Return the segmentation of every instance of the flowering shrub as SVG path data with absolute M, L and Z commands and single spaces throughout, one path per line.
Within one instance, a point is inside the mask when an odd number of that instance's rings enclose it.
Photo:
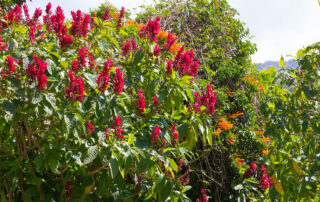
M 111 7 L 96 15 L 80 12 L 72 12 L 72 21 L 67 23 L 61 6 L 54 9 L 48 3 L 45 12 L 38 8 L 31 18 L 27 6 L 23 6 L 24 16 L 19 6 L 1 16 L 1 52 L 0 69 L 1 73 L 0 88 L 0 139 L 1 145 L 0 164 L 0 196 L 10 201 L 33 200 L 47 201 L 74 200 L 140 200 L 149 199 L 161 201 L 189 200 L 186 194 L 189 189 L 189 175 L 194 171 L 189 167 L 190 153 L 198 138 L 198 134 L 202 134 L 203 141 L 212 145 L 212 124 L 210 120 L 215 114 L 215 108 L 218 97 L 213 86 L 197 78 L 197 71 L 200 66 L 195 57 L 196 52 L 183 46 L 171 51 L 170 46 L 173 42 L 173 34 L 168 33 L 168 39 L 159 36 L 161 18 L 150 19 L 145 26 L 130 22 L 123 7 L 119 13 Z M 195 91 L 201 94 L 199 115 L 193 107 Z M 202 201 L 208 201 L 205 190 L 201 190 Z

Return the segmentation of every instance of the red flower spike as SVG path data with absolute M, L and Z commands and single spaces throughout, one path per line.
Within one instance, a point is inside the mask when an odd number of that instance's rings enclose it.
M 60 37 L 62 35 L 62 31 L 65 29 L 64 26 L 65 15 L 64 15 L 63 11 L 59 5 L 56 10 L 55 15 L 52 15 L 50 18 L 52 28 L 55 32 L 58 37 Z
M 171 129 L 171 135 L 172 133 L 171 138 L 171 144 L 174 146 L 176 146 L 178 143 L 179 136 L 177 132 L 177 129 L 175 125 L 173 125 Z
M 114 92 L 115 93 L 118 95 L 121 94 L 124 86 L 124 82 L 122 73 L 121 73 L 119 68 L 116 68 L 116 74 L 115 74 L 113 86 Z
M 173 45 L 177 38 L 173 37 L 174 36 L 170 33 L 168 33 L 167 41 L 163 46 L 163 50 L 167 51 L 170 50 L 171 46 Z
M 31 44 L 34 45 L 36 38 L 35 39 L 36 30 L 36 26 L 34 25 L 30 27 L 29 34 L 29 39 Z
M 159 102 L 157 97 L 155 96 L 153 96 L 153 104 L 158 110 L 159 106 Z
M 110 76 L 109 74 L 111 70 L 112 66 L 113 68 L 113 63 L 109 57 L 108 60 L 105 65 L 104 68 L 98 76 L 98 77 L 97 81 L 96 81 L 98 85 L 99 91 L 104 92 L 106 90 L 109 83 Z
M 84 98 L 84 86 L 83 81 L 81 77 L 80 78 L 76 78 L 73 71 L 71 70 L 69 70 L 69 78 L 70 86 L 65 90 L 65 94 L 66 98 L 70 100 L 71 101 L 82 101 Z
M 73 42 L 73 37 L 70 35 L 63 35 L 63 36 L 59 38 L 59 43 L 61 48 L 64 48 L 70 46 Z
M 148 20 L 150 21 L 146 25 L 141 28 L 139 34 L 140 38 L 143 37 L 147 36 L 147 38 L 153 41 L 157 42 L 157 34 L 159 33 L 160 29 L 160 17 L 157 17 L 156 20 Z
M 3 41 L 2 37 L 0 37 L 0 50 L 2 50 L 6 51 L 8 47 L 8 44 L 4 44 Z
M 161 133 L 160 129 L 158 125 L 156 125 L 156 126 L 152 133 L 150 137 L 151 137 L 151 143 L 155 146 L 156 146 L 159 139 L 159 136 Z
M 172 60 L 168 60 L 166 66 L 166 72 L 168 76 L 170 76 L 172 72 Z
M 122 55 L 126 56 L 129 52 L 131 48 L 131 42 L 129 41 L 127 42 L 126 42 L 122 48 Z
M 90 131 L 93 132 L 94 130 L 94 128 L 91 122 L 89 120 L 86 124 Z
M 2 70 L 0 74 L 3 79 L 4 79 L 9 75 L 13 75 L 14 71 L 15 73 L 16 67 L 15 69 L 14 58 L 13 60 L 12 56 L 8 55 L 10 56 L 7 56 L 5 63 L 6 63 L 6 70 L 5 68 L 3 69 Z
M 47 78 L 45 74 L 45 70 L 47 69 L 47 63 L 41 60 L 35 55 L 33 56 L 34 64 L 33 66 L 29 64 L 28 63 L 27 72 L 28 76 L 31 81 L 32 82 L 36 80 L 38 81 L 37 89 L 42 90 L 46 87 L 47 82 Z
M 105 20 L 109 20 L 110 16 L 109 14 L 110 12 L 110 8 L 107 8 L 104 14 L 102 15 L 102 19 Z
M 158 44 L 157 43 L 154 49 L 154 54 L 153 52 L 154 56 L 160 56 L 160 48 Z
M 137 90 L 138 96 L 139 97 L 138 104 L 138 109 L 141 115 L 144 115 L 145 109 L 145 104 L 146 106 L 145 101 L 145 99 L 143 93 L 143 91 L 141 90 Z
M 122 135 L 123 130 L 121 129 L 121 125 L 122 121 L 120 116 L 115 116 L 114 119 L 114 126 L 113 124 L 114 134 L 118 137 L 116 138 L 121 139 L 125 136 Z

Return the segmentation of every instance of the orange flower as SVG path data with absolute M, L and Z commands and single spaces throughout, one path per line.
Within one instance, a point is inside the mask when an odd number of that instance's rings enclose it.
M 252 82 L 253 85 L 257 85 L 259 82 L 260 81 L 256 81 Z
M 168 32 L 166 31 L 160 30 L 159 34 L 158 32 L 158 37 L 163 39 L 167 39 L 168 35 Z
M 271 139 L 268 137 L 264 137 L 266 138 L 262 138 L 262 140 L 265 144 L 266 143 Z
M 239 112 L 235 115 L 240 116 L 245 114 L 241 112 Z
M 137 27 L 137 23 L 135 21 L 131 20 L 127 21 L 126 20 L 125 24 L 130 25 L 136 25 Z
M 240 166 L 243 166 L 243 163 L 244 159 L 238 158 L 235 159 L 236 163 Z
M 234 104 L 234 102 L 230 102 L 230 104 Z
M 262 155 L 268 155 L 269 151 L 268 150 L 264 150 L 260 153 L 262 153 Z
M 263 136 L 264 135 L 264 131 L 260 130 L 256 131 L 257 133 L 258 134 Z
M 228 142 L 233 145 L 234 144 L 233 140 L 237 138 L 235 137 L 233 137 L 233 136 L 229 138 Z
M 136 24 L 139 29 L 140 29 L 144 26 L 146 25 L 142 24 L 137 24 L 139 23 Z
M 252 81 L 254 79 L 251 77 L 244 77 L 244 79 L 248 81 Z
M 237 114 L 233 114 L 228 117 L 232 119 L 233 119 L 237 117 Z
M 118 12 L 115 13 L 112 15 L 115 20 L 119 20 L 120 14 L 121 13 L 116 13 Z
M 223 122 L 221 121 L 225 121 L 225 117 L 221 117 L 220 116 L 219 121 Z
M 228 94 L 233 94 L 235 92 L 230 91 L 226 91 L 227 94 L 230 95 Z
M 264 89 L 264 85 L 262 85 L 258 87 L 258 91 L 259 90 L 263 91 Z
M 233 155 L 238 156 L 239 157 L 244 155 L 236 154 L 238 153 L 233 153 Z
M 219 6 L 219 4 L 217 0 L 215 3 L 215 7 L 218 8 Z
M 219 135 L 222 131 L 219 127 L 217 130 L 213 132 L 213 135 Z
M 229 17 L 233 17 L 234 13 L 233 15 L 233 12 L 229 12 L 228 15 Z
M 181 47 L 181 44 L 174 43 L 171 47 L 169 51 L 171 53 L 179 51 Z
M 250 127 L 249 128 L 250 130 L 254 130 L 254 128 Z
M 226 122 L 224 117 L 221 117 L 219 120 L 221 121 L 218 123 L 218 127 L 224 129 L 224 130 L 228 130 L 232 129 L 233 125 L 228 121 L 227 120 Z

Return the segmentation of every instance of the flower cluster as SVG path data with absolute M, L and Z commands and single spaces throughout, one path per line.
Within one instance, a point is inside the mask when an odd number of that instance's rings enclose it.
M 84 47 L 83 47 L 79 49 L 77 57 L 77 60 L 74 60 L 72 64 L 72 70 L 78 72 L 76 71 L 81 71 L 85 69 L 87 65 L 87 59 L 86 59 L 89 54 L 88 51 L 88 49 Z
M 147 38 L 153 41 L 156 41 L 157 43 L 157 36 L 160 30 L 160 17 L 157 17 L 156 20 L 151 20 L 147 23 L 148 24 L 144 26 L 140 29 L 139 36 L 141 38 L 147 36 Z
M 236 114 L 233 114 L 228 117 L 231 119 L 233 119 L 239 116 L 241 116 L 245 114 L 241 112 L 237 112 Z
M 10 25 L 14 22 L 17 23 L 21 20 L 22 16 L 22 10 L 20 6 L 19 5 L 15 5 L 15 6 L 8 14 L 4 16 L 4 20 L 7 22 L 2 22 L 2 27 L 6 28 L 6 27 Z
M 137 44 L 135 40 L 135 38 L 134 38 L 130 39 L 130 40 L 126 42 L 122 48 L 122 55 L 126 56 L 129 52 L 131 50 L 135 51 L 139 48 L 137 48 Z
M 201 192 L 202 197 L 196 200 L 196 202 L 208 202 L 208 199 L 205 192 L 205 188 L 204 190 L 202 187 Z
M 158 110 L 159 106 L 159 102 L 157 97 L 155 96 L 153 96 L 153 102 L 154 108 L 155 106 Z
M 76 78 L 73 71 L 71 70 L 69 70 L 69 77 L 70 87 L 69 87 L 65 90 L 65 94 L 66 98 L 70 100 L 71 101 L 82 101 L 84 98 L 85 97 L 84 92 L 84 86 L 82 77 Z
M 0 75 L 4 80 L 7 76 L 12 75 L 13 75 L 14 71 L 15 73 L 16 67 L 15 69 L 14 58 L 13 60 L 12 56 L 7 56 L 6 61 L 5 59 L 6 67 L 7 68 L 2 69 Z
M 173 125 L 171 129 L 171 143 L 174 147 L 175 146 L 178 144 L 179 137 L 179 133 L 178 135 L 177 129 L 175 125 Z
M 51 8 L 52 6 L 50 2 L 49 2 L 46 7 L 46 11 L 45 9 L 46 15 L 43 16 L 43 23 L 45 24 L 48 31 L 51 31 L 51 23 L 50 18 L 52 14 Z
M 166 42 L 163 46 L 163 50 L 166 51 L 170 50 L 172 46 L 175 42 L 177 38 L 178 37 L 173 37 L 175 36 L 170 33 L 169 32 L 167 36 L 167 40 Z
M 170 76 L 172 72 L 172 64 L 173 64 L 172 60 L 168 60 L 166 64 L 166 72 L 168 76 Z
M 91 131 L 92 133 L 94 130 L 94 128 L 91 122 L 89 120 L 86 124 L 89 130 L 87 130 L 87 132 Z
M 110 8 L 108 8 L 104 11 L 106 12 L 102 15 L 102 19 L 105 20 L 109 20 L 110 16 L 109 12 L 110 14 Z
M 219 118 L 219 120 L 218 127 L 223 129 L 226 130 L 231 130 L 233 126 L 229 121 L 226 121 L 224 117 L 223 117 Z
M 121 94 L 124 86 L 124 83 L 123 74 L 121 73 L 119 68 L 116 68 L 116 71 L 114 79 L 113 87 L 114 93 L 118 94 L 117 95 Z
M 205 106 L 206 108 L 206 113 L 212 116 L 214 115 L 215 111 L 215 105 L 217 101 L 217 95 L 213 91 L 210 84 L 207 84 L 207 92 L 202 95 L 202 97 L 199 96 L 201 95 L 197 92 L 194 93 L 195 101 L 193 104 L 194 110 L 195 108 L 196 113 L 201 113 L 201 105 Z
M 8 44 L 4 44 L 3 41 L 2 37 L 0 37 L 0 52 L 2 50 L 6 51 L 8 47 Z M 1 30 L 0 29 L 0 31 L 1 31 Z
M 143 91 L 141 90 L 137 90 L 138 96 L 137 108 L 138 108 L 140 114 L 143 115 L 145 111 L 145 104 L 146 106 L 145 99 L 143 93 Z
M 249 166 L 250 164 L 250 168 L 247 169 L 245 173 L 245 177 L 248 178 L 256 171 L 256 163 L 254 162 L 250 162 Z
M 151 143 L 155 146 L 156 146 L 159 139 L 159 136 L 161 133 L 160 127 L 157 125 L 156 126 L 151 135 L 150 134 L 151 139 Z
M 266 172 L 266 168 L 263 164 L 261 167 L 262 173 L 262 177 L 261 175 L 259 187 L 262 190 L 267 190 L 265 189 L 269 188 L 273 186 L 273 181 L 272 177 L 268 176 Z
M 182 46 L 175 57 L 173 64 L 173 66 L 174 70 L 179 72 L 180 76 L 184 76 L 187 75 L 192 76 L 196 76 L 198 71 L 199 63 L 198 61 L 194 61 L 194 57 L 195 57 L 194 51 L 192 49 L 185 52 L 184 51 L 184 46 Z
M 35 65 L 32 65 L 28 64 L 27 71 L 28 76 L 31 81 L 32 82 L 36 80 L 38 81 L 37 89 L 42 90 L 46 87 L 47 82 L 47 78 L 45 72 L 47 68 L 47 63 L 41 60 L 35 55 L 33 56 L 34 64 Z
M 81 37 L 86 37 L 88 32 L 88 27 L 90 20 L 90 15 L 88 14 L 84 14 L 84 17 L 80 10 L 79 9 L 76 13 L 72 11 L 71 10 L 72 19 L 72 23 L 71 32 L 74 36 Z
M 122 135 L 123 130 L 121 129 L 121 125 L 122 121 L 120 116 L 115 116 L 114 119 L 114 126 L 113 124 L 114 134 L 118 137 L 116 138 L 121 139 L 125 136 Z
M 160 56 L 160 48 L 158 44 L 157 43 L 154 49 L 154 53 L 153 51 L 154 56 Z
M 107 89 L 109 82 L 110 77 L 109 73 L 110 73 L 112 66 L 113 68 L 113 63 L 109 57 L 108 60 L 105 64 L 104 68 L 103 69 L 98 76 L 98 78 L 96 82 L 97 82 L 99 91 L 102 92 L 103 92 Z

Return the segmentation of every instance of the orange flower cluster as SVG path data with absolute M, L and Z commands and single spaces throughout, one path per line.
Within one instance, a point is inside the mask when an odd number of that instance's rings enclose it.
M 251 77 L 244 77 L 245 80 L 249 81 L 253 81 L 253 78 Z
M 218 126 L 218 127 L 224 129 L 224 130 L 228 130 L 232 129 L 233 125 L 228 121 L 226 121 L 224 117 L 223 117 L 219 118 L 220 123 L 219 121 Z
M 181 44 L 175 43 L 171 46 L 171 47 L 169 51 L 171 53 L 179 51 L 182 46 Z
M 226 91 L 227 94 L 229 95 L 235 93 L 231 91 Z
M 166 31 L 160 30 L 157 36 L 162 39 L 167 39 L 168 35 L 168 31 Z
M 236 137 L 232 136 L 233 137 L 229 138 L 228 142 L 233 145 L 234 143 L 234 139 L 236 139 Z
M 219 135 L 222 131 L 219 127 L 217 130 L 213 132 L 213 135 Z
M 259 90 L 263 91 L 264 89 L 264 85 L 262 85 L 258 87 L 258 91 Z
M 139 29 L 143 27 L 145 25 L 141 24 L 140 24 L 132 20 L 128 20 L 130 21 L 127 21 L 124 23 L 130 26 L 131 25 L 137 26 Z
M 262 153 L 262 155 L 268 155 L 269 154 L 269 150 L 264 150 L 260 153 Z
M 266 137 L 261 139 L 264 143 L 266 143 L 271 139 L 269 137 Z
M 236 158 L 235 161 L 239 166 L 243 166 L 243 163 L 244 159 L 240 158 Z
M 235 113 L 237 114 L 233 114 L 228 117 L 232 119 L 233 119 L 244 114 L 245 113 L 240 112 Z
M 228 15 L 229 17 L 233 17 L 234 13 L 233 12 L 229 12 Z
M 264 131 L 260 130 L 256 131 L 256 134 L 264 136 L 262 135 L 264 135 Z
M 119 20 L 120 14 L 121 13 L 117 12 L 112 15 L 112 16 L 115 20 Z
M 260 82 L 256 80 L 257 81 L 252 81 L 255 79 L 251 77 L 244 77 L 244 80 L 249 81 L 252 85 L 256 85 Z M 259 89 L 261 87 L 260 85 Z M 262 87 L 263 89 L 263 84 Z
M 219 4 L 217 0 L 215 3 L 215 7 L 218 8 L 219 6 Z

